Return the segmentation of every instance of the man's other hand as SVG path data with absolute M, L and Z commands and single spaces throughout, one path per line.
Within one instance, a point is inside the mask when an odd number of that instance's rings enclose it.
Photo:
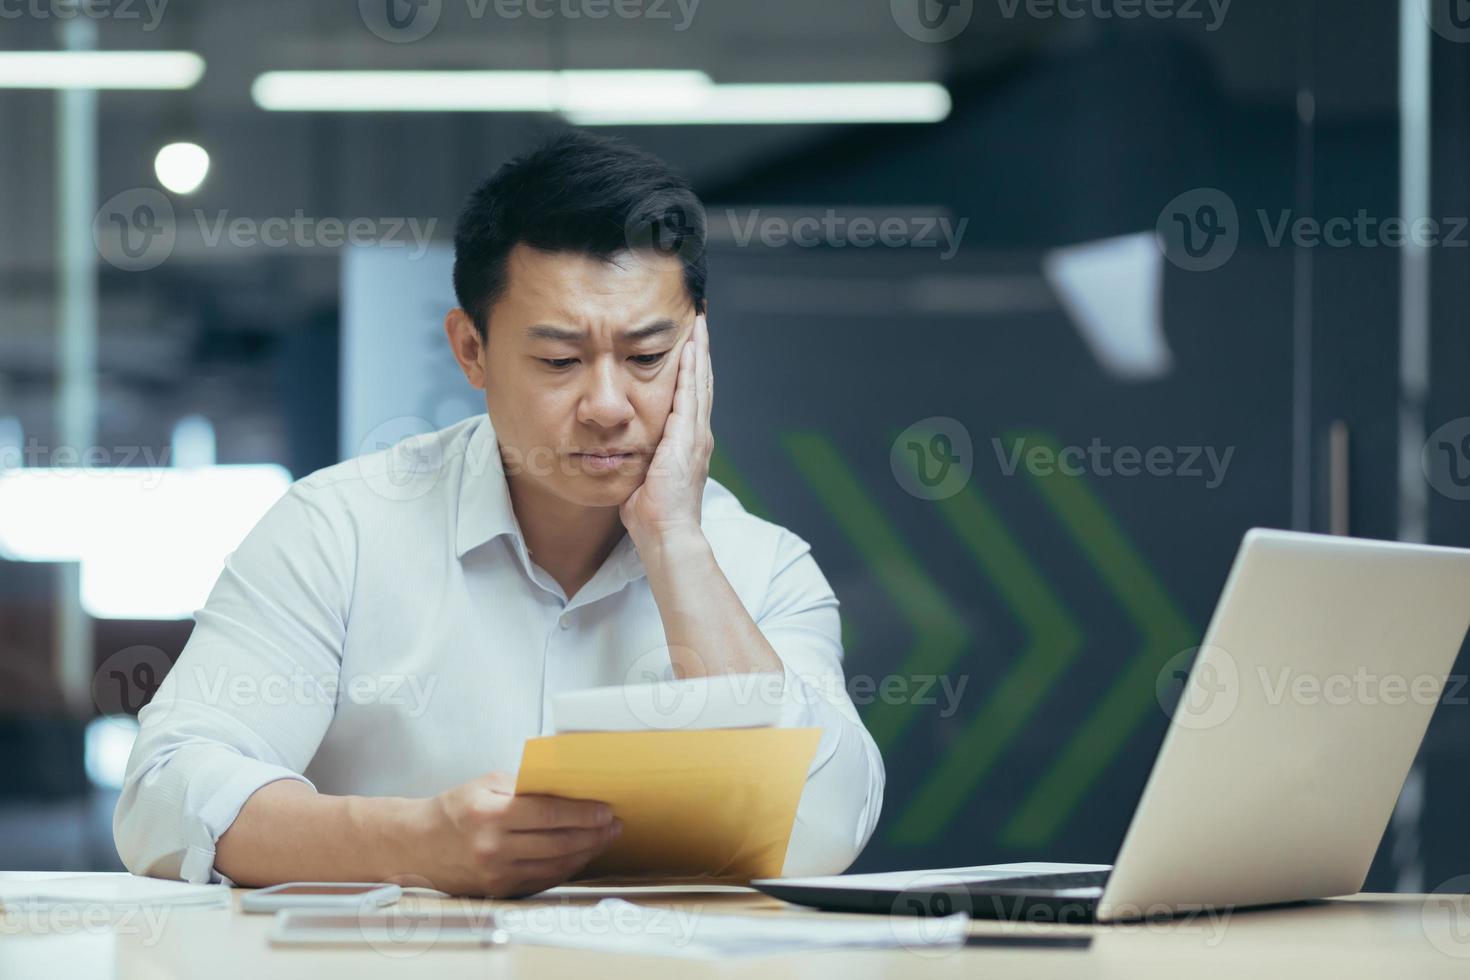
M 422 830 L 420 872 L 439 889 L 452 893 L 510 897 L 529 895 L 566 882 L 606 849 L 621 834 L 622 822 L 614 817 L 610 805 L 596 801 L 514 794 L 514 775 L 502 772 L 493 772 L 428 799 Z

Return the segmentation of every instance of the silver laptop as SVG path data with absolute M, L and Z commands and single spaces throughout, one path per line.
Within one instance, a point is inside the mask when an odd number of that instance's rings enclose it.
M 755 881 L 755 888 L 791 902 L 834 910 L 936 915 L 962 909 L 977 917 L 1039 921 L 1104 922 L 1302 901 L 1359 892 L 1470 624 L 1470 551 L 1253 529 L 1246 535 L 1192 667 L 1179 673 L 1179 696 L 1168 731 L 1114 865 L 1074 870 L 1038 864 Z

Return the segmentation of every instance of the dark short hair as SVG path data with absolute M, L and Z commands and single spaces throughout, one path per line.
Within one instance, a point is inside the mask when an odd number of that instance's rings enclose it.
M 503 165 L 471 193 L 456 222 L 453 279 L 457 302 L 471 317 L 482 338 L 487 336 L 489 312 L 506 287 L 508 255 L 520 243 L 546 252 L 575 252 L 607 260 L 630 250 L 651 249 L 683 260 L 685 285 L 696 310 L 704 312 L 707 269 L 704 249 L 706 228 L 704 208 L 686 180 L 662 160 L 618 138 L 606 137 L 578 131 L 563 135 Z

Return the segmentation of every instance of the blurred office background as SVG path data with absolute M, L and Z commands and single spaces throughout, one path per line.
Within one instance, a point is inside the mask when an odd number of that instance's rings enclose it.
M 1470 283 L 1470 176 L 1470 21 L 1452 0 L 1016 3 L 1009 0 L 660 0 L 632 1 L 180 0 L 13 0 L 0 15 L 0 868 L 116 868 L 109 818 L 136 712 L 182 648 L 221 559 L 291 478 L 482 409 L 440 341 L 454 216 L 471 186 L 505 160 L 576 124 L 627 136 L 684 170 L 709 206 L 712 327 L 720 377 L 715 474 L 759 512 L 808 538 L 843 603 L 852 688 L 888 762 L 887 807 L 859 870 L 1046 859 L 1110 861 L 1167 726 L 1171 678 L 1189 663 L 1243 531 L 1266 526 L 1469 545 Z M 1369 888 L 1425 890 L 1470 869 L 1470 707 L 1451 685 L 1376 860 Z M 1089 452 L 1080 477 L 1009 461 L 1036 448 Z M 1441 241 L 1393 239 L 1392 219 L 1435 218 Z M 1292 233 L 1298 218 L 1341 221 L 1331 243 Z M 293 73 L 490 72 L 451 78 Z M 142 52 L 134 61 L 86 58 L 87 52 Z

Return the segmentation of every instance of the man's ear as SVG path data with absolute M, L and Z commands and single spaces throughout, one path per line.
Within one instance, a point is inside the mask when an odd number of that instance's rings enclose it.
M 469 314 L 461 308 L 454 308 L 446 315 L 445 332 L 454 355 L 466 378 L 474 388 L 484 390 L 486 383 L 483 355 L 485 343 Z

